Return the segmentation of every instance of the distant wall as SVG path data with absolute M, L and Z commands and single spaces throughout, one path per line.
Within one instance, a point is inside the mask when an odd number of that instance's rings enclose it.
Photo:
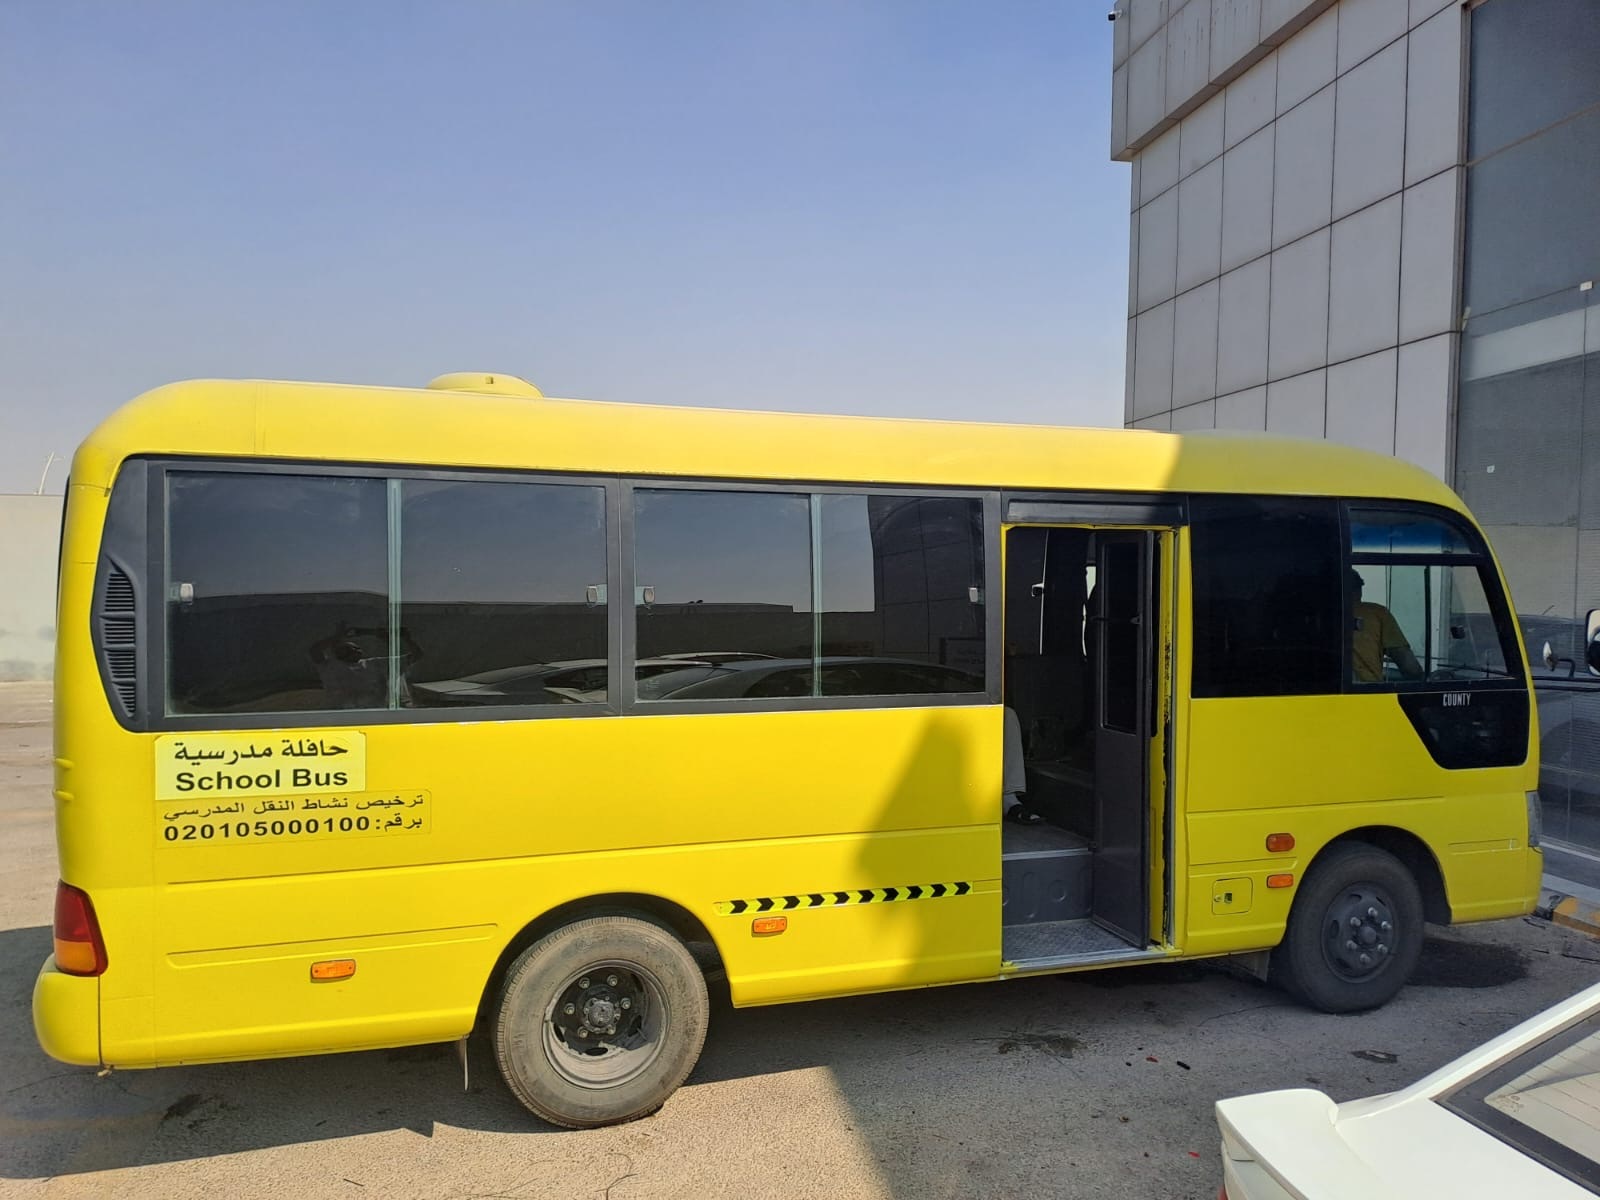
M 55 583 L 63 496 L 0 495 L 0 681 L 48 679 L 52 671 L 55 636 Z

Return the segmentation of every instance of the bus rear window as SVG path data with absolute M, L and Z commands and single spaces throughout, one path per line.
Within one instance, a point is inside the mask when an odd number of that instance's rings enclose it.
M 286 712 L 387 707 L 389 685 L 387 523 L 387 490 L 385 480 L 273 474 L 172 472 L 167 478 L 167 700 L 170 713 Z

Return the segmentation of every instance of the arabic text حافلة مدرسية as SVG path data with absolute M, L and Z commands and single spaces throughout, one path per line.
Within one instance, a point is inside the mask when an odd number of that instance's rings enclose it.
M 233 765 L 242 760 L 274 757 L 275 750 L 269 745 L 261 746 L 252 741 L 246 749 L 233 748 L 208 750 L 189 748 L 185 742 L 175 742 L 172 753 L 175 759 L 190 762 L 218 761 Z M 322 739 L 283 739 L 282 754 L 286 757 L 333 757 L 350 753 L 349 747 Z
M 287 757 L 331 757 L 350 753 L 349 748 L 336 742 L 309 738 L 287 739 L 283 740 L 283 755 Z

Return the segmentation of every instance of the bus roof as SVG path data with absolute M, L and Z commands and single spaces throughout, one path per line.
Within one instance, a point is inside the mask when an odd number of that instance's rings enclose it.
M 122 460 L 137 455 L 236 457 L 701 478 L 1146 493 L 1193 492 L 1390 497 L 1426 501 L 1463 510 L 1453 492 L 1425 470 L 1384 455 L 1323 442 L 1252 433 L 1185 433 L 783 413 L 552 399 L 458 391 L 270 381 L 194 380 L 153 389 L 114 412 L 83 442 L 73 464 L 73 483 L 109 487 Z

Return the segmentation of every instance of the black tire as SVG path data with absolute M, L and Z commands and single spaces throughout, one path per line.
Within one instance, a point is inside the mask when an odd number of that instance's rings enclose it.
M 1295 899 L 1283 941 L 1272 955 L 1271 976 L 1303 1003 L 1327 1013 L 1355 1012 L 1379 1007 L 1394 997 L 1410 976 L 1418 960 L 1424 935 L 1424 911 L 1420 890 L 1408 869 L 1390 853 L 1366 844 L 1350 842 L 1333 846 L 1314 863 Z
M 500 993 L 494 1040 L 498 1066 L 509 1088 L 529 1110 L 550 1123 L 571 1128 L 597 1127 L 636 1119 L 657 1110 L 689 1075 L 702 1051 L 710 1009 L 704 977 L 684 944 L 660 926 L 633 917 L 605 916 L 582 920 L 550 933 L 529 947 L 512 963 Z

